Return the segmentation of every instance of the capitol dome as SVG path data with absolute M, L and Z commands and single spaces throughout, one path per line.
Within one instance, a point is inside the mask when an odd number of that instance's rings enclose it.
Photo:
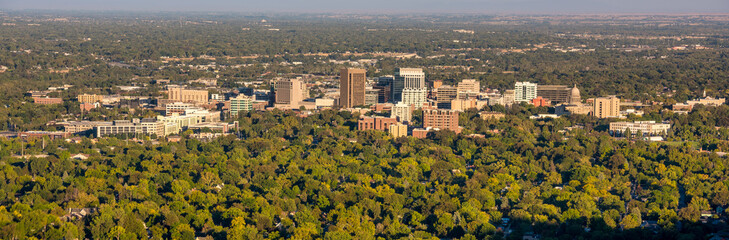
M 579 103 L 581 102 L 581 98 L 579 89 L 576 87 L 576 83 L 575 85 L 571 90 L 570 99 L 569 103 L 573 104 L 575 103 Z

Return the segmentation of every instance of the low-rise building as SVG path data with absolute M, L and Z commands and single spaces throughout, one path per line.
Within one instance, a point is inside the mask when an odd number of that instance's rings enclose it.
M 551 105 L 551 101 L 540 96 L 538 96 L 530 101 L 530 103 L 536 107 L 546 106 L 550 106 Z
M 165 114 L 166 116 L 170 116 L 174 114 L 182 114 L 186 111 L 190 109 L 193 109 L 198 108 L 194 105 L 189 103 L 177 102 L 173 102 L 175 103 L 170 103 L 165 105 Z
M 186 89 L 178 87 L 170 87 L 168 90 L 168 99 L 177 102 L 185 102 L 185 103 L 189 102 L 194 103 L 203 104 L 208 102 L 208 90 L 196 90 Z
M 516 94 L 515 90 L 510 89 L 505 91 L 504 90 L 503 99 L 503 106 L 509 107 L 510 106 L 516 103 Z
M 79 106 L 81 111 L 86 112 L 96 108 L 100 106 L 99 103 L 80 103 Z
M 566 104 L 562 103 L 564 104 L 559 104 L 555 106 L 555 114 L 560 115 L 570 114 L 585 115 L 590 115 L 593 110 L 593 106 L 580 103 Z
M 239 111 L 249 111 L 253 110 L 253 101 L 254 101 L 252 97 L 241 94 L 234 98 L 230 99 L 230 108 L 229 108 L 231 116 L 237 116 Z
M 389 131 L 389 126 L 398 123 L 395 118 L 389 118 L 377 116 L 378 117 L 361 117 L 358 121 L 359 130 L 372 130 Z
M 317 98 L 314 100 L 317 108 L 331 108 L 335 106 L 335 99 L 329 98 Z
M 217 79 L 215 78 L 201 78 L 194 80 L 190 81 L 190 83 L 199 83 L 208 86 L 217 86 Z
M 63 221 L 69 222 L 71 221 L 85 218 L 88 215 L 97 212 L 97 208 L 69 208 L 67 214 L 66 214 L 60 218 Z
M 380 103 L 378 104 L 377 104 L 370 106 L 370 110 L 377 112 L 392 111 L 392 108 L 395 106 L 391 103 Z M 409 106 L 411 105 L 407 105 L 403 103 L 404 105 Z
M 64 127 L 64 131 L 69 133 L 76 134 L 85 132 L 90 131 L 94 129 L 94 127 L 104 125 L 111 125 L 112 123 L 113 122 L 95 121 L 69 121 L 65 122 L 61 122 L 56 124 Z
M 60 98 L 39 97 L 33 97 L 34 103 L 37 104 L 47 105 L 58 104 L 62 104 L 63 102 L 64 101 Z
M 505 117 L 505 114 L 500 112 L 486 111 L 479 113 L 480 117 L 485 120 L 491 119 L 495 119 L 497 120 Z
M 408 135 L 408 126 L 400 123 L 396 123 L 398 124 L 393 124 L 389 125 L 389 134 L 395 138 L 406 136 Z
M 166 136 L 165 130 L 166 130 L 164 122 L 156 121 L 156 119 L 142 119 L 140 122 L 140 119 L 134 119 L 134 121 L 123 120 L 119 120 L 113 121 L 111 125 L 104 125 L 95 127 L 95 131 L 96 137 L 100 137 L 112 135 L 119 135 L 124 134 L 139 135 L 137 134 L 145 135 L 149 135 Z
M 430 129 L 417 128 L 412 130 L 412 136 L 415 138 L 424 139 L 422 138 L 427 138 L 427 134 L 432 130 Z
M 693 105 L 690 105 L 686 103 L 678 103 L 673 105 L 672 106 L 672 110 L 675 112 L 691 112 L 693 108 Z
M 480 83 L 478 80 L 474 79 L 465 79 L 463 80 L 457 84 L 457 88 L 459 96 L 462 94 L 472 95 L 476 94 L 480 92 Z
M 625 116 L 629 116 L 627 115 L 634 114 L 636 116 L 642 116 L 644 115 L 644 111 L 635 109 L 627 109 L 625 110 L 620 112 L 620 115 Z
M 711 97 L 705 97 L 705 98 L 690 100 L 686 102 L 689 105 L 693 107 L 695 105 L 701 104 L 707 106 L 718 106 L 722 105 L 726 102 L 726 98 L 720 98 L 716 99 Z
M 533 115 L 528 118 L 533 119 L 544 119 L 555 118 L 559 118 L 559 115 L 555 114 L 536 114 L 538 115 Z
M 611 132 L 623 134 L 629 128 L 631 135 L 635 135 L 639 131 L 646 135 L 665 135 L 670 129 L 671 125 L 667 123 L 657 123 L 654 121 L 638 121 L 634 122 L 611 122 L 609 128 Z
M 254 103 L 253 101 L 252 108 L 255 110 L 265 110 L 268 105 L 268 102 L 260 101 L 255 101 Z
M 473 108 L 479 110 L 483 108 L 484 106 L 488 105 L 488 101 L 482 101 L 474 99 L 455 99 L 451 101 L 450 108 L 451 110 L 460 111 L 462 112 Z
M 48 94 L 52 91 L 29 91 L 24 94 L 24 95 L 29 97 L 36 98 L 42 98 L 47 97 L 47 93 Z
M 104 98 L 104 96 L 103 95 L 91 94 L 81 94 L 77 96 L 77 98 L 78 102 L 83 103 L 92 103 L 101 102 Z
M 503 92 L 505 93 L 501 94 L 495 93 L 487 94 L 488 102 L 488 106 L 500 105 L 508 107 L 514 104 L 515 102 L 515 92 L 513 89 L 510 89 Z
M 202 123 L 194 124 L 187 127 L 187 129 L 197 130 L 201 130 L 205 129 L 213 131 L 213 132 L 226 133 L 235 128 L 235 125 L 233 124 L 228 123 L 224 122 L 204 122 Z
M 224 101 L 225 99 L 225 95 L 217 94 L 210 94 L 210 100 L 217 101 Z
M 47 131 L 27 131 L 25 132 L 21 132 L 17 134 L 17 138 L 24 140 L 33 139 L 40 139 L 46 137 L 47 137 L 52 140 L 59 139 L 64 139 L 69 137 L 73 135 L 72 134 L 67 132 Z
M 200 109 L 189 109 L 184 112 L 184 114 L 178 114 L 176 113 L 171 116 L 158 116 L 156 120 L 167 123 L 174 123 L 180 130 L 185 129 L 189 126 L 202 123 L 219 122 L 220 120 L 220 112 L 215 111 L 211 111 Z

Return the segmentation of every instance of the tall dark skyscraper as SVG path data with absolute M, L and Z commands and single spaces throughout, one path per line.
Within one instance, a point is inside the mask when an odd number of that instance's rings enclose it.
M 340 73 L 340 100 L 339 105 L 345 108 L 350 108 L 354 106 L 365 105 L 365 93 L 366 73 L 366 69 L 352 68 L 343 68 Z

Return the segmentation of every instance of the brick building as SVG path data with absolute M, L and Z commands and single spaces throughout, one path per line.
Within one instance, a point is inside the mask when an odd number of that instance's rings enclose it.
M 455 132 L 460 133 L 462 129 L 459 125 L 459 112 L 452 110 L 446 110 L 437 109 L 433 110 L 423 110 L 423 126 L 426 128 L 437 128 L 443 130 L 447 129 Z
M 372 130 L 370 129 L 385 131 L 389 131 L 389 126 L 398 123 L 396 119 L 395 118 L 377 117 L 361 117 L 358 122 L 359 130 Z

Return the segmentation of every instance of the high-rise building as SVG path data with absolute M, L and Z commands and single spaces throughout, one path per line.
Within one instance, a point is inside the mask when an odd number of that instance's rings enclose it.
M 347 108 L 351 108 L 355 106 L 364 105 L 365 103 L 365 93 L 366 73 L 366 69 L 352 68 L 343 68 L 340 72 L 340 99 L 339 103 L 341 107 Z
M 446 129 L 451 130 L 457 133 L 461 133 L 461 127 L 459 127 L 459 112 L 452 110 L 431 109 L 423 110 L 423 126 L 426 128 L 437 128 L 442 130 Z
M 378 103 L 383 103 L 390 102 L 390 100 L 392 96 L 391 92 L 392 90 L 392 83 L 395 77 L 391 76 L 381 76 L 383 77 L 379 77 L 378 82 L 374 87 L 373 85 L 373 89 L 377 89 L 379 90 L 378 95 Z
M 404 122 L 410 122 L 412 118 L 412 109 L 411 105 L 408 105 L 401 102 L 393 106 L 392 105 L 391 114 L 391 118 L 395 118 L 399 120 L 397 121 Z
M 537 90 L 537 96 L 546 99 L 550 101 L 554 104 L 561 103 L 565 103 L 569 102 L 571 97 L 572 89 L 565 85 L 538 85 Z
M 365 105 L 374 105 L 378 103 L 379 97 L 379 89 L 371 88 L 367 88 L 365 91 Z
M 416 108 L 420 108 L 426 102 L 427 96 L 427 88 L 421 88 L 419 89 L 403 89 L 402 96 L 402 102 L 406 104 L 416 106 Z
M 516 82 L 514 91 L 515 95 L 514 101 L 518 103 L 523 102 L 528 102 L 537 97 L 537 85 L 536 83 L 524 82 Z
M 451 101 L 457 98 L 457 94 L 458 94 L 457 88 L 452 86 L 447 85 L 443 85 L 436 89 L 435 96 L 437 104 L 437 107 L 443 109 L 450 109 L 451 107 Z
M 620 99 L 614 96 L 606 97 L 595 98 L 593 108 L 593 112 L 594 116 L 599 118 L 603 118 L 620 117 Z
M 414 105 L 419 108 L 426 102 L 427 92 L 427 87 L 425 84 L 425 75 L 421 68 L 397 68 L 395 72 L 392 91 L 393 97 L 393 102 L 403 101 L 405 104 Z
M 174 102 L 190 102 L 199 104 L 203 104 L 208 102 L 208 92 L 205 90 L 191 90 L 185 89 L 178 87 L 172 87 L 168 89 L 168 99 Z
M 253 98 L 250 96 L 248 96 L 241 94 L 236 97 L 230 99 L 230 110 L 231 116 L 237 116 L 239 112 L 244 111 L 251 111 L 253 108 Z
M 392 103 L 396 103 L 402 101 L 402 94 L 404 86 L 404 82 L 403 81 L 399 81 L 396 79 L 394 79 L 391 84 L 391 95 L 390 100 Z
M 296 78 L 294 79 L 280 79 L 275 82 L 275 103 L 279 105 L 286 105 L 291 108 L 298 108 L 301 104 L 308 94 L 307 91 L 306 86 L 300 78 Z

